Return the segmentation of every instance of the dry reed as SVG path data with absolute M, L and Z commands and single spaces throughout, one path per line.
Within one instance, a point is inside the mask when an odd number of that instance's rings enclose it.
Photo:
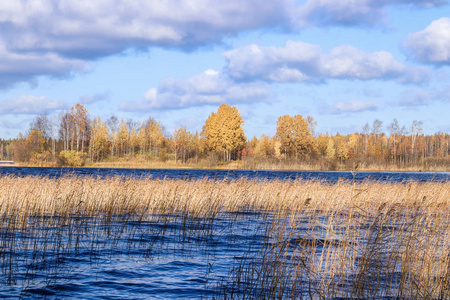
M 48 178 L 2 176 L 0 180 L 0 261 L 6 284 L 31 284 L 36 269 L 58 270 L 58 258 L 88 248 L 93 261 L 105 247 L 105 243 L 118 244 L 131 223 L 152 222 L 158 228 L 151 232 L 135 229 L 126 242 L 130 250 L 147 234 L 157 238 L 168 234 L 175 235 L 184 244 L 190 241 L 207 241 L 212 237 L 215 221 L 227 217 L 226 226 L 231 228 L 251 214 L 249 227 L 255 229 L 253 234 L 264 237 L 257 243 L 251 244 L 245 257 L 230 267 L 230 276 L 215 286 L 216 298 L 319 298 L 381 298 L 385 297 L 443 299 L 450 297 L 450 183 L 435 182 L 423 183 L 339 182 L 334 184 L 318 181 L 262 181 L 242 179 L 236 180 L 153 180 L 149 178 L 136 179 L 119 177 L 104 179 L 76 177 Z M 150 258 L 160 246 L 155 243 L 146 246 L 146 256 Z M 16 254 L 22 251 L 25 262 L 20 262 Z M 24 272 L 20 263 L 30 266 Z M 236 242 L 230 233 L 229 243 Z

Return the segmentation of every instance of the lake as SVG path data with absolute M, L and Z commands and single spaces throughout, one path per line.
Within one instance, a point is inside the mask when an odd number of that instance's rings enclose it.
M 47 176 L 52 178 L 56 178 L 67 175 L 86 176 L 100 177 L 102 178 L 116 176 L 139 178 L 149 177 L 157 179 L 169 178 L 174 179 L 199 179 L 203 178 L 216 179 L 231 179 L 242 178 L 266 180 L 280 179 L 281 180 L 293 180 L 298 179 L 311 180 L 322 180 L 330 182 L 336 182 L 339 180 L 352 180 L 361 181 L 369 179 L 378 181 L 389 182 L 417 181 L 421 182 L 434 181 L 450 181 L 450 172 L 371 172 L 361 171 L 356 173 L 355 176 L 349 171 L 280 171 L 254 170 L 216 170 L 194 169 L 131 169 L 109 168 L 47 168 L 25 167 L 0 167 L 0 175 L 29 176 Z
M 378 216 L 367 213 L 358 215 L 352 229 L 362 237 L 351 237 L 359 242 L 339 240 L 345 233 L 340 229 L 346 222 L 345 211 L 341 211 L 330 219 L 330 215 L 315 211 L 299 214 L 298 222 L 294 226 L 286 213 L 285 219 L 275 212 L 265 211 L 244 210 L 240 211 L 222 211 L 208 218 L 187 214 L 163 214 L 141 215 L 113 214 L 109 216 L 86 215 L 75 212 L 69 215 L 29 215 L 25 225 L 9 216 L 1 216 L 0 233 L 0 261 L 1 267 L 0 298 L 47 299 L 172 299 L 273 298 L 277 297 L 300 299 L 312 294 L 318 298 L 319 292 L 287 285 L 274 292 L 270 283 L 293 280 L 300 286 L 322 282 L 316 273 L 302 273 L 292 280 L 292 274 L 297 274 L 299 263 L 327 251 L 339 253 L 346 246 L 358 256 L 367 247 L 359 248 L 358 242 L 378 249 L 378 245 L 370 239 L 374 228 L 379 231 Z M 296 171 L 244 171 L 150 169 L 93 169 L 1 167 L 0 174 L 21 177 L 28 176 L 58 178 L 71 175 L 105 179 L 112 177 L 191 179 L 209 179 L 222 181 L 243 178 L 259 181 L 284 180 L 318 180 L 335 184 L 340 180 L 354 180 L 362 183 L 369 179 L 384 182 L 449 182 L 450 173 L 402 172 L 359 172 L 354 175 L 350 172 Z M 398 209 L 387 229 L 389 233 L 373 240 L 391 244 L 389 237 L 394 236 L 403 245 L 402 222 L 412 222 L 409 215 Z M 382 289 L 388 281 L 393 287 L 387 286 L 383 295 L 374 299 L 397 299 L 385 296 L 395 292 L 402 277 L 393 272 L 381 284 Z M 342 281 L 336 284 L 344 295 L 351 295 L 355 287 Z M 450 221 L 446 216 L 439 230 L 434 229 L 439 236 L 449 231 Z M 418 223 L 416 235 L 427 231 L 427 224 Z M 380 257 L 389 257 L 389 251 L 380 249 Z M 387 220 L 394 207 L 383 215 Z M 355 268 L 361 263 L 362 258 L 357 257 Z M 325 225 L 333 224 L 331 232 Z M 437 213 L 423 211 L 433 216 Z M 337 236 L 330 239 L 330 232 Z M 39 186 L 33 190 L 39 194 Z

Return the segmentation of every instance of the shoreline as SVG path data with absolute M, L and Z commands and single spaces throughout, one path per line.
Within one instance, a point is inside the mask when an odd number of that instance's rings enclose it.
M 100 164 L 88 165 L 80 167 L 58 166 L 56 164 L 34 165 L 16 163 L 10 164 L 0 164 L 0 168 L 5 167 L 39 168 L 79 169 L 130 169 L 144 170 L 148 169 L 161 170 L 208 170 L 215 171 L 213 170 L 224 171 L 265 171 L 282 172 L 286 171 L 291 172 L 362 172 L 385 173 L 449 173 L 450 170 L 425 170 L 418 168 L 390 168 L 386 169 L 374 168 L 360 168 L 356 170 L 342 168 L 334 170 L 330 170 L 318 168 L 249 168 L 244 168 L 228 167 L 224 166 L 220 167 L 203 167 L 191 165 L 183 166 L 175 166 L 172 164 L 151 164 L 144 166 L 132 165 L 124 163 Z

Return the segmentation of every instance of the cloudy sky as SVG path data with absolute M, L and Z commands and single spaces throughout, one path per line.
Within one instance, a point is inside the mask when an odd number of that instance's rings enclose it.
M 363 125 L 378 118 L 387 126 L 396 117 L 402 125 L 410 126 L 414 120 L 423 121 L 425 133 L 450 132 L 450 3 L 446 0 L 229 0 L 131 0 L 1 0 L 0 5 L 0 138 L 12 138 L 27 131 L 30 122 L 36 115 L 46 112 L 52 117 L 78 103 L 85 105 L 92 117 L 100 116 L 105 119 L 113 115 L 127 119 L 144 120 L 151 116 L 163 123 L 169 133 L 177 126 L 186 125 L 189 130 L 200 130 L 209 114 L 225 103 L 236 106 L 245 120 L 245 131 L 248 137 L 275 134 L 277 117 L 287 114 L 313 115 L 318 123 L 317 132 L 350 133 L 362 130 Z

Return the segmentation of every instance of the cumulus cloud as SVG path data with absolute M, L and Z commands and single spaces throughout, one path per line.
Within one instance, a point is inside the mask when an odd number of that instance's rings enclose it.
M 63 58 L 53 53 L 43 53 L 39 54 L 31 53 L 16 53 L 8 51 L 0 41 L 0 88 L 7 88 L 20 81 L 29 81 L 41 75 L 47 75 L 55 77 L 64 77 L 74 71 L 83 71 L 85 67 L 85 63 L 83 61 L 76 59 Z
M 263 0 L 231 0 L 218 2 L 213 0 L 171 0 L 161 1 L 157 0 L 137 1 L 111 0 L 83 1 L 61 0 L 2 0 L 0 4 L 0 22 L 2 30 L 2 37 L 8 48 L 23 51 L 48 51 L 66 56 L 80 58 L 99 57 L 120 52 L 129 48 L 146 48 L 151 46 L 193 48 L 213 42 L 220 42 L 222 38 L 244 31 L 264 28 L 291 27 L 310 21 L 319 20 L 310 25 L 320 25 L 324 23 L 376 23 L 382 10 L 386 5 L 402 3 L 418 7 L 427 7 L 445 4 L 447 0 L 309 0 L 305 3 L 299 4 L 292 0 L 267 1 Z
M 450 65 L 450 18 L 441 18 L 434 21 L 422 31 L 417 32 L 410 34 L 404 42 L 404 46 L 408 55 L 419 62 L 441 65 Z
M 378 109 L 378 102 L 374 101 L 349 100 L 351 101 L 340 102 L 336 102 L 334 106 L 333 107 L 332 112 L 336 114 L 345 113 L 359 112 L 366 111 L 374 111 Z
M 18 82 L 30 81 L 41 75 L 58 76 L 65 76 L 84 68 L 84 63 L 100 58 L 121 53 L 129 49 L 146 50 L 152 47 L 187 50 L 191 50 L 206 45 L 222 43 L 223 39 L 247 31 L 262 29 L 273 29 L 294 30 L 306 26 L 318 26 L 334 24 L 358 25 L 363 24 L 373 25 L 382 22 L 385 6 L 393 4 L 405 4 L 416 7 L 429 7 L 448 3 L 442 0 L 309 0 L 304 3 L 298 3 L 293 0 L 268 1 L 264 0 L 230 0 L 226 1 L 202 0 L 171 0 L 161 1 L 157 0 L 137 1 L 111 0 L 81 1 L 65 0 L 1 0 L 0 5 L 0 65 L 12 68 L 11 72 L 0 70 L 0 88 L 7 88 Z M 291 68 L 278 68 L 272 75 L 275 81 L 298 81 L 308 75 Z
M 120 109 L 126 111 L 148 111 L 154 109 L 175 109 L 212 104 L 250 102 L 266 101 L 271 92 L 268 84 L 256 82 L 248 83 L 236 83 L 223 73 L 213 70 L 207 70 L 203 73 L 187 79 L 178 79 L 168 78 L 161 81 L 158 87 L 150 89 L 145 93 L 141 101 L 121 102 Z
M 219 2 L 212 0 L 193 0 L 189 1 L 177 0 L 161 1 L 157 0 L 139 1 L 109 0 L 87 1 L 57 0 L 5 0 L 0 3 L 0 20 L 7 28 L 6 38 L 9 48 L 26 51 L 51 51 L 71 57 L 97 57 L 119 52 L 130 47 L 135 48 L 154 46 L 167 47 L 196 47 L 202 44 L 220 41 L 223 37 L 235 34 L 241 31 L 280 25 L 288 20 L 288 8 L 291 4 L 289 0 L 274 1 L 250 0 L 246 1 L 232 0 Z
M 386 22 L 385 9 L 386 5 L 403 4 L 419 8 L 433 7 L 443 5 L 449 2 L 445 0 L 341 0 L 337 1 L 333 0 L 308 0 L 304 5 L 298 8 L 298 21 L 301 26 L 322 25 L 334 25 L 353 26 L 358 25 L 373 26 L 380 23 Z
M 436 6 L 448 2 L 441 0 L 309 0 L 304 3 L 298 3 L 293 0 L 268 1 L 264 0 L 230 0 L 226 1 L 204 0 L 171 0 L 161 1 L 157 0 L 137 1 L 111 0 L 81 1 L 65 0 L 1 0 L 0 5 L 0 65 L 8 65 L 12 72 L 0 70 L 0 88 L 9 87 L 18 82 L 29 81 L 41 75 L 64 76 L 84 68 L 83 63 L 99 58 L 121 53 L 129 49 L 146 50 L 152 47 L 172 48 L 190 50 L 203 46 L 222 42 L 224 38 L 237 35 L 242 32 L 266 28 L 290 30 L 308 26 L 335 24 L 376 24 L 380 22 L 386 5 L 403 3 L 418 7 Z M 272 74 L 274 80 L 289 81 L 297 81 L 305 76 L 299 69 L 280 68 Z
M 1 0 L 0 7 L 0 88 L 7 88 L 18 82 L 30 81 L 40 75 L 61 76 L 68 75 L 83 68 L 83 63 L 99 58 L 120 53 L 128 49 L 146 50 L 151 47 L 177 48 L 187 50 L 214 43 L 220 43 L 224 37 L 232 36 L 244 31 L 263 28 L 286 27 L 284 24 L 290 23 L 289 11 L 293 0 L 268 1 L 256 0 L 241 1 L 233 0 L 219 2 L 212 0 L 173 0 L 161 1 L 157 0 L 139 1 L 109 0 L 83 1 L 61 0 Z
M 285 47 L 267 47 L 255 45 L 251 45 L 229 51 L 224 54 L 228 64 L 226 69 L 232 78 L 243 81 L 260 80 L 279 82 L 318 82 L 328 79 L 346 79 L 369 80 L 375 79 L 384 80 L 395 80 L 401 83 L 418 83 L 427 81 L 430 74 L 425 68 L 416 68 L 408 67 L 395 60 L 391 53 L 385 51 L 365 52 L 351 46 L 340 46 L 333 49 L 328 53 L 323 53 L 320 46 L 297 41 L 288 41 Z
M 39 114 L 55 110 L 67 109 L 67 104 L 60 100 L 53 100 L 43 96 L 23 95 L 12 99 L 6 99 L 0 102 L 0 115 L 11 114 Z

